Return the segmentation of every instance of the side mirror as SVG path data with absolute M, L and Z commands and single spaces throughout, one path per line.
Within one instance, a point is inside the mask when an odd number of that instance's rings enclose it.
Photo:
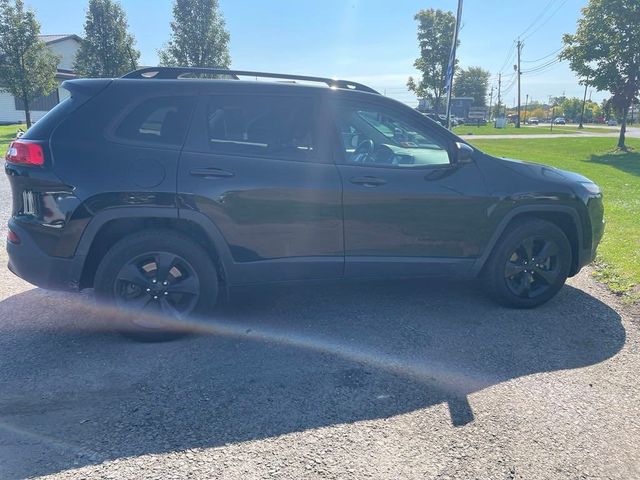
M 472 163 L 472 158 L 475 151 L 472 147 L 465 143 L 460 142 L 456 142 L 454 150 L 454 164 L 460 165 L 465 164 Z

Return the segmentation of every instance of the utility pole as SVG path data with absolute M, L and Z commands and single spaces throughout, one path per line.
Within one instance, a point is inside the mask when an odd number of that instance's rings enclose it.
M 580 122 L 578 127 L 579 129 L 583 129 L 584 127 L 583 123 L 585 110 L 587 93 L 588 85 L 588 80 L 589 82 L 588 76 L 585 81 L 585 87 L 583 101 L 581 113 Z
M 451 102 L 452 88 L 455 66 L 458 37 L 462 14 L 463 0 L 458 0 L 458 4 L 452 48 L 450 56 L 446 79 L 447 81 L 447 105 L 446 109 L 447 127 L 449 130 L 451 127 Z
M 498 118 L 500 114 L 501 94 L 501 73 L 499 73 L 498 85 L 497 102 L 496 107 L 497 105 L 498 111 Z
M 490 95 L 489 110 L 489 122 L 491 119 L 492 114 L 491 111 L 493 96 L 494 86 L 492 84 L 491 89 Z
M 528 99 L 529 95 L 527 93 L 526 95 L 525 107 L 524 112 L 524 119 L 525 125 L 527 122 L 527 113 Z
M 521 102 L 521 51 L 523 44 L 519 39 L 517 42 L 517 65 L 516 69 L 517 81 L 517 113 L 516 128 L 520 128 Z

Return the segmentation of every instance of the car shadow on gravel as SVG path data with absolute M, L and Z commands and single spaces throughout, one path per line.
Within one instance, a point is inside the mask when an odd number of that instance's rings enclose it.
M 462 426 L 475 421 L 468 396 L 484 388 L 526 375 L 583 367 L 605 361 L 615 355 L 625 343 L 625 332 L 618 314 L 596 298 L 568 286 L 555 299 L 537 310 L 517 311 L 495 306 L 471 284 L 439 281 L 406 281 L 380 283 L 264 287 L 235 292 L 233 300 L 205 323 L 193 327 L 202 333 L 174 342 L 159 344 L 137 344 L 104 331 L 113 313 L 91 305 L 88 295 L 64 295 L 35 289 L 0 301 L 0 384 L 0 478 L 7 479 L 48 474 L 120 458 L 219 446 L 319 428 L 388 417 L 430 407 L 443 409 L 453 425 Z

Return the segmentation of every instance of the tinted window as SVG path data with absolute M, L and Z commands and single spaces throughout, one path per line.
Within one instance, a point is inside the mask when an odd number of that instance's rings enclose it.
M 210 98 L 206 117 L 209 149 L 216 153 L 279 158 L 297 160 L 308 160 L 313 158 L 315 154 L 314 127 L 315 117 L 312 98 L 303 97 L 219 96 Z
M 182 145 L 190 117 L 193 101 L 192 97 L 162 97 L 146 100 L 131 111 L 120 124 L 115 133 L 117 137 L 127 140 L 172 145 Z
M 71 97 L 64 100 L 58 104 L 41 119 L 32 125 L 32 127 L 28 130 L 24 136 L 25 139 L 31 139 L 35 140 L 48 138 L 54 128 L 72 112 L 73 112 L 80 102 L 75 97 Z
M 435 138 L 426 125 L 410 117 L 398 113 L 394 110 L 366 105 L 357 105 L 343 105 L 335 108 L 335 115 L 344 149 L 346 163 L 361 164 L 376 164 L 400 167 L 406 167 L 432 165 L 445 165 L 450 163 L 446 146 Z

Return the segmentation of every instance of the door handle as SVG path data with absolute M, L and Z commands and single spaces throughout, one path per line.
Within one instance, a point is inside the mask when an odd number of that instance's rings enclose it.
M 375 187 L 383 185 L 387 183 L 386 180 L 377 177 L 367 176 L 363 176 L 361 177 L 353 177 L 349 179 L 350 182 L 357 185 L 362 185 L 366 187 Z
M 234 173 L 224 170 L 216 168 L 203 168 L 201 169 L 196 169 L 190 170 L 190 175 L 199 177 L 210 178 L 229 178 L 234 176 Z

